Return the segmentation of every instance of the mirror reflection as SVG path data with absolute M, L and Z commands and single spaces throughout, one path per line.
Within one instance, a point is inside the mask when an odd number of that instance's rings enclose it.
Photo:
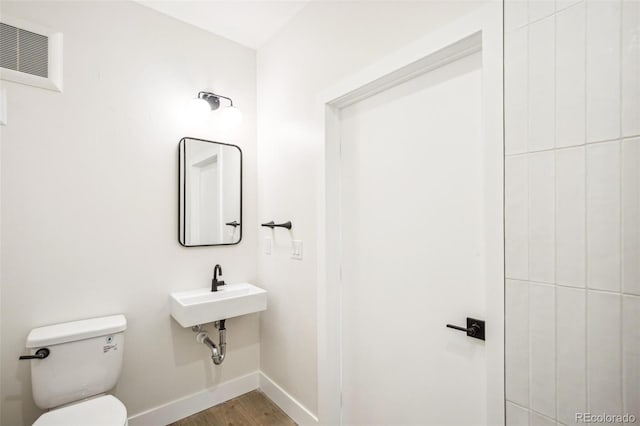
M 179 235 L 180 244 L 186 247 L 236 244 L 240 242 L 242 235 L 241 221 L 242 217 L 242 154 L 239 146 L 193 138 L 182 138 L 179 145 L 179 174 L 180 178 L 179 201 L 180 208 Z

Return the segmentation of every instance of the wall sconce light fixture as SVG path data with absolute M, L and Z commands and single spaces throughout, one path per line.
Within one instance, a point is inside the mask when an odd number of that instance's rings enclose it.
M 230 127 L 235 127 L 242 123 L 242 112 L 234 106 L 231 98 L 213 93 L 212 92 L 200 91 L 197 96 L 197 98 L 194 98 L 190 109 L 192 114 L 200 117 L 204 117 L 211 111 L 220 109 L 221 99 L 227 100 L 230 104 L 222 109 L 221 113 L 224 123 Z

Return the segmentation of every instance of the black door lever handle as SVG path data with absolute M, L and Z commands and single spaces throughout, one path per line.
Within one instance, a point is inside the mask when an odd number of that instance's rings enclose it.
M 483 320 L 479 320 L 467 317 L 467 328 L 449 324 L 446 325 L 447 328 L 451 328 L 457 330 L 466 332 L 467 336 L 475 338 L 482 340 L 485 340 L 485 323 Z
M 463 327 L 457 326 L 451 324 L 447 324 L 446 327 L 458 330 L 467 332 L 471 332 L 475 333 L 475 329 L 468 329 Z
M 19 357 L 20 360 L 41 359 L 47 358 L 50 354 L 50 350 L 47 348 L 39 348 L 34 355 L 24 355 Z

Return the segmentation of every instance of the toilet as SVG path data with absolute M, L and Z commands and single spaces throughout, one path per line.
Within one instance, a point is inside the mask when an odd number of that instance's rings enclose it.
M 40 349 L 46 348 L 50 351 L 44 359 L 30 359 L 33 398 L 37 406 L 48 411 L 37 419 L 33 426 L 127 426 L 127 410 L 123 403 L 113 396 L 105 393 L 115 386 L 122 369 L 124 342 L 124 332 L 127 326 L 126 319 L 123 315 L 110 316 L 63 323 L 34 329 L 28 334 L 26 346 L 33 356 Z

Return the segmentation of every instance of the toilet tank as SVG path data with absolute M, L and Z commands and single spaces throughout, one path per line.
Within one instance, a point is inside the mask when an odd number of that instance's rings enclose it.
M 38 349 L 47 347 L 50 351 L 49 357 L 31 360 L 31 371 L 32 391 L 36 405 L 45 410 L 105 392 L 113 388 L 116 384 L 122 368 L 124 344 L 124 333 L 127 324 L 124 315 L 110 316 L 63 323 L 34 329 L 28 334 L 26 346 L 33 355 Z

